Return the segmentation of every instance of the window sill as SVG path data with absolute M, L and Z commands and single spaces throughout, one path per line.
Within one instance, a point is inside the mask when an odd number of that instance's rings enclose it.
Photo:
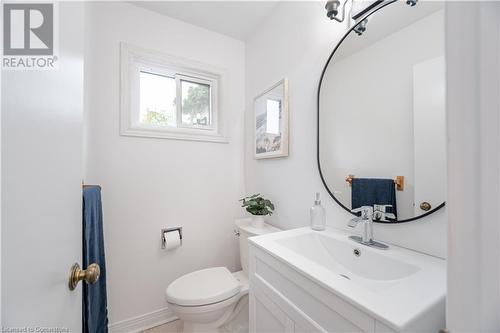
M 229 143 L 228 138 L 220 134 L 210 133 L 202 134 L 198 133 L 194 133 L 182 129 L 178 129 L 166 130 L 160 129 L 156 130 L 152 129 L 136 128 L 128 128 L 124 129 L 122 128 L 119 135 L 125 136 L 140 137 L 155 138 L 176 140 L 197 141 L 205 142 L 222 143 Z

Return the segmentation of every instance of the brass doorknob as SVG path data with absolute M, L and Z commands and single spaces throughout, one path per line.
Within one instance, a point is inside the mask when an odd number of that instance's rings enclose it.
M 76 287 L 79 281 L 83 280 L 88 283 L 91 284 L 95 283 L 98 279 L 100 275 L 100 268 L 98 264 L 94 263 L 89 265 L 85 271 L 81 269 L 78 263 L 76 263 L 72 266 L 69 281 L 69 289 L 73 291 Z
M 422 202 L 420 205 L 420 209 L 425 210 L 423 211 L 428 211 L 432 208 L 430 203 L 428 202 Z

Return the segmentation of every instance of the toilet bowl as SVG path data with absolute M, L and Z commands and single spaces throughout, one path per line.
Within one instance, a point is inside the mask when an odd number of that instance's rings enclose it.
M 251 219 L 238 219 L 235 223 L 239 233 L 240 241 L 240 259 L 243 270 L 232 273 L 225 267 L 213 267 L 192 272 L 178 278 L 169 285 L 166 290 L 166 297 L 169 307 L 184 323 L 184 333 L 199 332 L 225 332 L 238 333 L 248 332 L 248 297 L 249 287 L 247 270 L 248 266 L 248 237 L 279 231 L 280 230 L 267 224 L 260 227 L 253 227 Z

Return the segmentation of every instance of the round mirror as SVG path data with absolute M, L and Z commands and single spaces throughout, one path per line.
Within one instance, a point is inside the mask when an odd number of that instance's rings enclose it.
M 380 215 L 373 219 L 377 222 L 395 223 L 411 221 L 430 214 L 444 206 L 446 190 L 445 75 L 444 50 L 444 7 L 442 2 L 418 2 L 416 6 L 408 6 L 405 1 L 385 2 L 367 15 L 366 30 L 361 32 L 353 26 L 335 48 L 322 73 L 318 94 L 318 164 L 323 182 L 333 199 L 345 209 L 351 211 L 362 206 L 374 206 Z

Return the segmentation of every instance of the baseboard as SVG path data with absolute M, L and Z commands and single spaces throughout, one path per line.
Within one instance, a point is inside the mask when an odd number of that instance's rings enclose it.
M 108 325 L 108 329 L 110 333 L 135 333 L 161 325 L 178 319 L 171 310 L 167 308 L 163 308 L 158 310 L 135 317 L 118 322 Z

